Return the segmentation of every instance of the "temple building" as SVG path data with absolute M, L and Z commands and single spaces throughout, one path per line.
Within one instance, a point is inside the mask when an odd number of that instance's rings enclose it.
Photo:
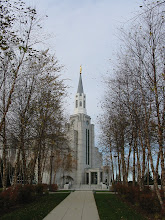
M 75 166 L 72 170 L 68 170 L 65 174 L 64 171 L 60 170 L 56 173 L 56 183 L 64 186 L 66 182 L 70 183 L 70 188 L 81 188 L 84 186 L 86 189 L 89 185 L 93 189 L 101 187 L 102 183 L 107 181 L 105 173 L 103 168 L 103 164 L 102 155 L 95 146 L 94 124 L 91 123 L 91 117 L 87 113 L 87 108 L 86 95 L 84 92 L 82 78 L 82 69 L 80 65 L 80 73 L 77 92 L 75 96 L 74 110 L 74 114 L 70 116 L 70 119 L 66 126 L 67 131 L 67 135 L 69 142 L 69 147 L 71 151 L 72 156 L 75 162 Z M 66 178 L 64 183 L 64 177 Z
M 91 118 L 88 114 L 87 116 L 86 101 L 86 95 L 84 92 L 81 73 L 82 70 L 80 66 L 80 73 L 78 87 L 77 92 L 75 96 L 75 99 L 74 114 L 70 116 L 70 122 L 68 126 L 68 131 L 71 138 L 71 140 L 70 144 L 72 150 L 76 152 L 77 168 L 74 174 L 74 184 L 78 185 L 83 184 L 100 184 L 100 182 L 103 182 L 102 177 L 103 179 L 102 166 L 102 155 L 95 146 L 95 142 L 94 140 L 95 136 L 94 131 L 94 126 L 91 122 Z

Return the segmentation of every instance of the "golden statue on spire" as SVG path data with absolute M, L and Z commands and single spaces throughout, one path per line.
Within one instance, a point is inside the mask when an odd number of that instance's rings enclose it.
M 80 64 L 80 75 L 82 72 L 82 66 Z

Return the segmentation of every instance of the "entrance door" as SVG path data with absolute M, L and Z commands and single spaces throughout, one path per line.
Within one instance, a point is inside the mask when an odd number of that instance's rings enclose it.
M 91 184 L 97 184 L 97 172 L 91 172 Z
M 89 184 L 89 173 L 86 173 L 86 184 Z

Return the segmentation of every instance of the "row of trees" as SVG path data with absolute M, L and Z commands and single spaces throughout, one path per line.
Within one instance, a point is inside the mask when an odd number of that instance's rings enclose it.
M 123 184 L 128 184 L 128 180 L 132 179 L 134 186 L 136 182 L 142 189 L 144 186 L 144 178 L 147 172 L 152 171 L 155 190 L 160 202 L 163 208 L 163 202 L 160 195 L 157 182 L 159 173 L 161 177 L 162 188 L 165 193 L 165 150 L 164 146 L 165 136 L 165 52 L 165 1 L 145 1 L 141 8 L 141 12 L 132 19 L 131 27 L 127 24 L 121 29 L 120 34 L 122 45 L 118 54 L 118 58 L 112 75 L 106 78 L 106 94 L 102 106 L 104 113 L 100 118 L 100 122 L 102 130 L 102 140 L 104 155 L 108 160 L 113 174 L 117 170 L 119 180 L 123 181 Z
M 0 173 L 4 190 L 6 189 L 8 172 L 12 166 L 11 172 L 13 185 L 17 185 L 18 176 L 20 176 L 24 183 L 32 183 L 35 175 L 37 165 L 37 173 L 38 183 L 42 183 L 42 176 L 48 159 L 50 166 L 52 162 L 50 159 L 57 149 L 62 151 L 61 146 L 65 146 L 65 153 L 67 148 L 67 142 L 65 138 L 63 108 L 63 100 L 66 88 L 60 74 L 61 68 L 55 56 L 50 54 L 48 49 L 44 51 L 39 49 L 41 43 L 39 38 L 42 34 L 41 29 L 40 20 L 35 9 L 27 6 L 23 1 L 0 0 L 0 89 L 0 157 Z

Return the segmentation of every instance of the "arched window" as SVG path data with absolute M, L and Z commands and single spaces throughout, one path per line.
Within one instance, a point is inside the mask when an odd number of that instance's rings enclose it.
M 80 107 L 82 107 L 82 101 L 80 101 Z
M 76 109 L 78 106 L 78 100 L 76 100 Z

